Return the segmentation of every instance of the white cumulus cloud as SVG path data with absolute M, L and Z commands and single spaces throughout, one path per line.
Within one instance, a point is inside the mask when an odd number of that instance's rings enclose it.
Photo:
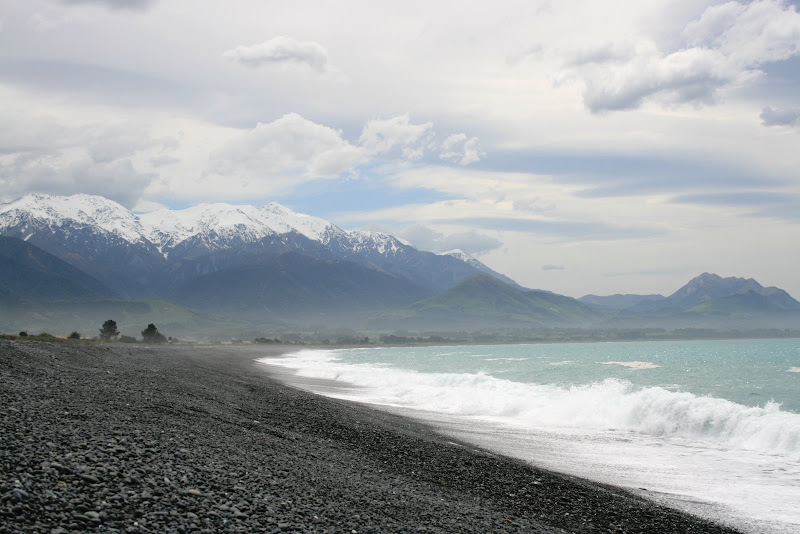
M 370 121 L 364 126 L 360 139 L 361 145 L 367 150 L 373 153 L 379 154 L 388 152 L 398 147 L 402 147 L 404 156 L 408 159 L 418 159 L 422 156 L 424 151 L 422 146 L 433 136 L 433 122 L 418 124 L 413 124 L 408 114 L 387 119 L 375 119 Z
M 0 112 L 0 120 L 6 127 L 0 134 L 0 146 L 4 147 L 0 156 L 0 189 L 4 198 L 12 199 L 32 191 L 45 191 L 55 194 L 71 194 L 80 192 L 103 195 L 129 207 L 135 204 L 145 190 L 159 176 L 137 161 L 154 152 L 163 153 L 174 147 L 174 139 L 155 136 L 147 123 L 131 120 L 117 120 L 89 121 L 78 124 L 49 115 L 29 113 L 22 109 L 17 110 L 7 109 Z
M 761 67 L 765 64 L 784 60 L 800 55 L 800 15 L 795 7 L 784 0 L 759 0 L 751 3 L 731 2 L 708 7 L 699 18 L 686 25 L 683 32 L 683 46 L 673 51 L 661 50 L 655 42 L 644 39 L 636 42 L 606 43 L 597 47 L 574 53 L 565 63 L 562 78 L 576 76 L 585 82 L 584 103 L 593 112 L 635 108 L 650 100 L 666 103 L 684 103 L 707 104 L 715 102 L 722 90 L 751 82 L 762 75 Z
M 408 114 L 384 119 L 375 119 L 366 123 L 358 140 L 352 142 L 344 138 L 342 131 L 311 121 L 296 113 L 289 113 L 271 122 L 257 124 L 254 128 L 239 131 L 211 154 L 207 175 L 223 177 L 231 183 L 235 182 L 248 188 L 262 190 L 285 190 L 314 179 L 330 179 L 344 176 L 359 177 L 359 167 L 369 162 L 416 161 L 437 146 L 432 122 L 414 124 Z M 478 156 L 477 139 L 465 137 L 452 144 L 457 151 L 457 162 L 464 164 L 475 161 Z
M 278 36 L 263 43 L 247 46 L 239 46 L 223 53 L 223 57 L 249 67 L 260 67 L 266 65 L 286 65 L 306 67 L 321 73 L 326 71 L 328 67 L 328 54 L 325 48 L 317 42 L 311 41 L 299 41 L 287 36 Z
M 289 113 L 270 123 L 258 123 L 255 128 L 241 132 L 212 155 L 213 171 L 222 175 L 267 179 L 271 174 L 294 172 L 306 177 L 334 177 L 352 168 L 366 160 L 366 152 L 361 148 L 353 145 L 343 139 L 341 131 L 310 121 L 295 113 Z
M 439 155 L 440 158 L 458 163 L 461 165 L 467 165 L 473 163 L 479 162 L 484 155 L 485 155 L 480 148 L 478 137 L 469 137 L 463 133 L 449 135 L 443 142 L 441 146 L 442 151 Z

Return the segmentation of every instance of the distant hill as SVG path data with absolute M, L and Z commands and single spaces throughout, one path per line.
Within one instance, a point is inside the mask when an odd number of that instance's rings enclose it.
M 712 273 L 703 273 L 693 279 L 667 298 L 664 303 L 672 308 L 689 309 L 715 299 L 727 297 L 752 291 L 759 294 L 764 294 L 764 288 L 752 278 L 747 279 L 743 278 L 731 277 L 724 278 Z
M 772 294 L 751 289 L 746 291 L 714 299 L 708 300 L 689 309 L 688 312 L 702 314 L 749 315 L 765 313 L 772 314 L 788 311 L 800 311 L 800 304 L 784 292 Z
M 612 324 L 626 323 L 641 326 L 725 328 L 796 328 L 800 326 L 800 303 L 783 290 L 775 287 L 764 287 L 752 278 L 723 277 L 710 273 L 703 273 L 690 281 L 668 297 L 662 299 L 644 300 L 617 312 Z
M 0 301 L 7 303 L 44 302 L 63 300 L 76 300 L 80 301 L 113 298 L 119 298 L 118 294 L 96 279 L 66 262 L 25 241 L 13 237 L 0 236 Z
M 572 298 L 544 291 L 517 289 L 487 274 L 477 274 L 463 280 L 443 293 L 416 302 L 403 311 L 376 317 L 372 324 L 395 321 L 407 327 L 423 328 L 468 329 L 498 327 L 566 326 L 586 326 L 603 318 L 602 314 Z
M 292 252 L 265 260 L 258 264 L 232 268 L 197 277 L 168 295 L 170 300 L 198 310 L 248 317 L 278 317 L 322 321 L 335 324 L 346 318 L 350 314 L 363 311 L 402 307 L 422 298 L 429 296 L 432 292 L 407 280 L 374 270 L 352 262 L 311 258 Z
M 751 278 L 723 277 L 710 273 L 703 273 L 690 281 L 671 295 L 662 300 L 641 302 L 630 309 L 641 312 L 656 311 L 673 313 L 683 311 L 717 308 L 713 303 L 714 301 L 739 296 L 735 300 L 745 307 L 751 302 L 753 306 L 753 311 L 764 311 L 766 302 L 770 303 L 767 307 L 777 310 L 800 310 L 800 303 L 783 290 L 773 287 L 765 288 L 755 280 Z M 747 294 L 760 295 L 762 299 L 740 297 Z

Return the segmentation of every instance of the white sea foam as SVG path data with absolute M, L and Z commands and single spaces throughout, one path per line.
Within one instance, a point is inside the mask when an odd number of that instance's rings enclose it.
M 653 369 L 662 367 L 662 366 L 651 362 L 635 361 L 608 361 L 604 362 L 596 362 L 604 365 L 615 365 L 638 369 Z
M 500 357 L 498 358 L 484 358 L 485 361 L 525 361 L 529 359 L 530 358 L 516 358 Z
M 571 360 L 563 360 L 565 361 L 551 362 L 550 361 L 549 365 L 556 366 L 568 365 L 576 363 L 575 361 Z
M 750 407 L 718 398 L 681 392 L 680 386 L 638 387 L 627 381 L 610 379 L 572 387 L 515 382 L 484 373 L 429 373 L 396 369 L 389 358 L 375 364 L 354 364 L 339 360 L 336 351 L 306 351 L 268 362 L 290 368 L 303 377 L 332 379 L 358 386 L 319 390 L 323 394 L 402 409 L 403 413 L 428 420 L 445 433 L 501 454 L 511 455 L 554 470 L 633 489 L 647 487 L 647 495 L 684 510 L 732 525 L 749 534 L 793 534 L 800 531 L 800 484 L 800 414 L 782 411 L 778 403 L 770 402 L 762 407 Z M 638 376 L 652 376 L 652 373 L 634 373 Z M 467 351 L 464 356 L 474 362 Z
M 800 367 L 790 367 L 792 368 L 788 369 L 788 372 L 795 373 L 800 373 Z
M 626 381 L 614 379 L 569 387 L 522 383 L 494 377 L 484 373 L 423 373 L 392 368 L 384 365 L 341 363 L 331 351 L 304 351 L 290 357 L 270 362 L 294 369 L 302 377 L 336 380 L 359 386 L 358 393 L 344 392 L 341 396 L 357 396 L 357 400 L 373 403 L 490 420 L 529 429 L 566 428 L 602 431 L 612 429 L 665 438 L 706 442 L 727 448 L 752 450 L 770 454 L 783 454 L 800 461 L 800 414 L 782 411 L 777 403 L 769 402 L 762 407 L 749 407 L 722 399 L 666 390 L 660 387 L 639 388 Z

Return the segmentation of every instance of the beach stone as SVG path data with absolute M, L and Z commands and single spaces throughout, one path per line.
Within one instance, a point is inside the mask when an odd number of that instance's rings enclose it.
M 263 347 L 82 345 L 0 341 L 0 427 L 0 533 L 35 532 L 201 532 L 478 532 L 600 532 L 729 533 L 734 531 L 663 507 L 624 491 L 560 475 L 458 444 L 414 421 L 347 402 L 323 398 L 276 383 L 254 359 L 287 349 L 277 346 Z

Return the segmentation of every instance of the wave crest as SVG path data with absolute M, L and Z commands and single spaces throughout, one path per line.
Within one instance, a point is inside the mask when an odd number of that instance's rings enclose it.
M 748 449 L 774 454 L 785 454 L 800 460 L 800 414 L 782 411 L 779 403 L 769 402 L 764 407 L 749 407 L 723 399 L 654 387 L 639 388 L 624 380 L 610 379 L 590 384 L 568 387 L 514 382 L 480 373 L 422 373 L 392 368 L 384 365 L 342 363 L 330 351 L 305 351 L 292 357 L 269 362 L 295 369 L 300 376 L 336 380 L 363 387 L 357 393 L 347 392 L 364 402 L 490 419 L 530 428 L 581 428 L 597 430 L 622 430 L 669 438 L 676 437 L 709 442 L 725 447 Z

